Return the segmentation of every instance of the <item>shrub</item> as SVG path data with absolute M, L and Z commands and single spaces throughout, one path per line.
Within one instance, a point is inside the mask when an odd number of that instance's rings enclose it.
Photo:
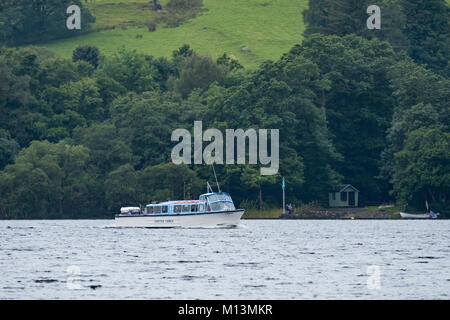
M 170 0 L 166 7 L 168 10 L 173 11 L 186 11 L 190 9 L 203 6 L 203 1 L 201 0 Z
M 147 23 L 148 31 L 151 32 L 152 32 L 156 31 L 156 27 L 157 25 L 155 21 L 150 21 L 148 22 Z
M 98 67 L 99 57 L 99 51 L 97 47 L 88 45 L 86 46 L 80 46 L 76 48 L 73 52 L 72 60 L 73 62 L 80 61 L 85 61 L 89 63 L 96 68 Z
M 165 25 L 165 27 L 174 28 L 179 26 L 187 20 L 195 18 L 197 14 L 206 9 L 202 9 L 203 4 L 203 0 L 170 0 L 163 11 L 159 11 L 155 19 L 151 20 L 147 25 L 154 24 L 156 30 L 156 24 L 161 23 Z M 150 30 L 150 26 L 148 31 L 153 31 L 155 30 Z

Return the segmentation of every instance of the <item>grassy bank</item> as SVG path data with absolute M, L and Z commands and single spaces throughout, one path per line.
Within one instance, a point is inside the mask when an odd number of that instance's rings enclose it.
M 159 13 L 152 11 L 149 0 L 98 0 L 85 4 L 98 19 L 92 27 L 93 32 L 77 37 L 55 41 L 41 46 L 47 48 L 64 57 L 71 57 L 73 50 L 80 45 L 96 45 L 103 54 L 109 55 L 123 45 L 128 49 L 132 49 L 155 56 L 170 56 L 173 51 L 185 44 L 190 44 L 193 49 L 201 54 L 217 58 L 225 52 L 231 56 L 236 57 L 245 67 L 253 68 L 265 60 L 273 60 L 277 59 L 295 44 L 301 42 L 304 28 L 302 16 L 302 11 L 307 8 L 308 0 L 203 0 L 205 12 L 175 28 L 166 28 L 158 24 L 155 32 L 149 32 L 145 24 Z M 164 0 L 161 1 L 163 9 L 169 0 Z M 242 47 L 249 47 L 243 52 Z
M 246 210 L 242 218 L 245 219 L 274 219 L 279 218 L 279 217 L 282 213 L 282 209 L 280 208 L 275 208 L 273 209 L 268 209 L 262 210 L 252 209 Z

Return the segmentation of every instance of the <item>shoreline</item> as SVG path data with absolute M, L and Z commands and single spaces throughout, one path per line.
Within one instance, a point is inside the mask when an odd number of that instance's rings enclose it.
M 340 208 L 317 208 L 289 214 L 280 212 L 282 210 L 276 209 L 270 209 L 261 211 L 251 210 L 244 215 L 242 219 L 255 219 L 288 220 L 429 220 L 426 218 L 422 219 L 412 218 L 402 218 L 400 214 L 400 210 L 398 207 L 394 207 L 385 209 L 381 209 L 374 207 L 366 207 L 356 208 L 350 207 L 346 208 L 342 207 Z M 440 216 L 438 220 L 450 218 L 441 217 Z

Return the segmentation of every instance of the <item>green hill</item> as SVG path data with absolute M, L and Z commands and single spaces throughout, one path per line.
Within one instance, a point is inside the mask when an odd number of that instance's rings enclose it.
M 85 4 L 97 19 L 96 23 L 91 26 L 92 32 L 81 36 L 57 41 L 41 45 L 64 57 L 71 57 L 73 51 L 77 46 L 90 44 L 98 47 L 102 53 L 107 55 L 117 50 L 122 45 L 129 49 L 133 49 L 156 56 L 168 56 L 176 49 L 188 43 L 196 52 L 216 58 L 225 52 L 237 58 L 244 66 L 252 68 L 265 60 L 278 58 L 295 44 L 301 41 L 304 28 L 302 11 L 307 8 L 308 0 L 203 0 L 205 10 L 196 17 L 175 28 L 167 28 L 159 24 L 154 32 L 149 32 L 145 24 L 158 14 L 151 9 L 150 0 L 95 0 Z M 163 9 L 170 0 L 162 0 Z M 248 46 L 248 50 L 241 49 Z

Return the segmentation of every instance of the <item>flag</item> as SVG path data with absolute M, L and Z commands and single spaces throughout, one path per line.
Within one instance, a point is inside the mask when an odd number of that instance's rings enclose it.
M 209 192 L 213 193 L 213 190 L 209 184 L 208 180 L 206 185 L 207 189 L 207 193 L 209 193 Z
M 283 176 L 282 183 L 282 188 L 284 191 L 285 187 L 285 180 Z

